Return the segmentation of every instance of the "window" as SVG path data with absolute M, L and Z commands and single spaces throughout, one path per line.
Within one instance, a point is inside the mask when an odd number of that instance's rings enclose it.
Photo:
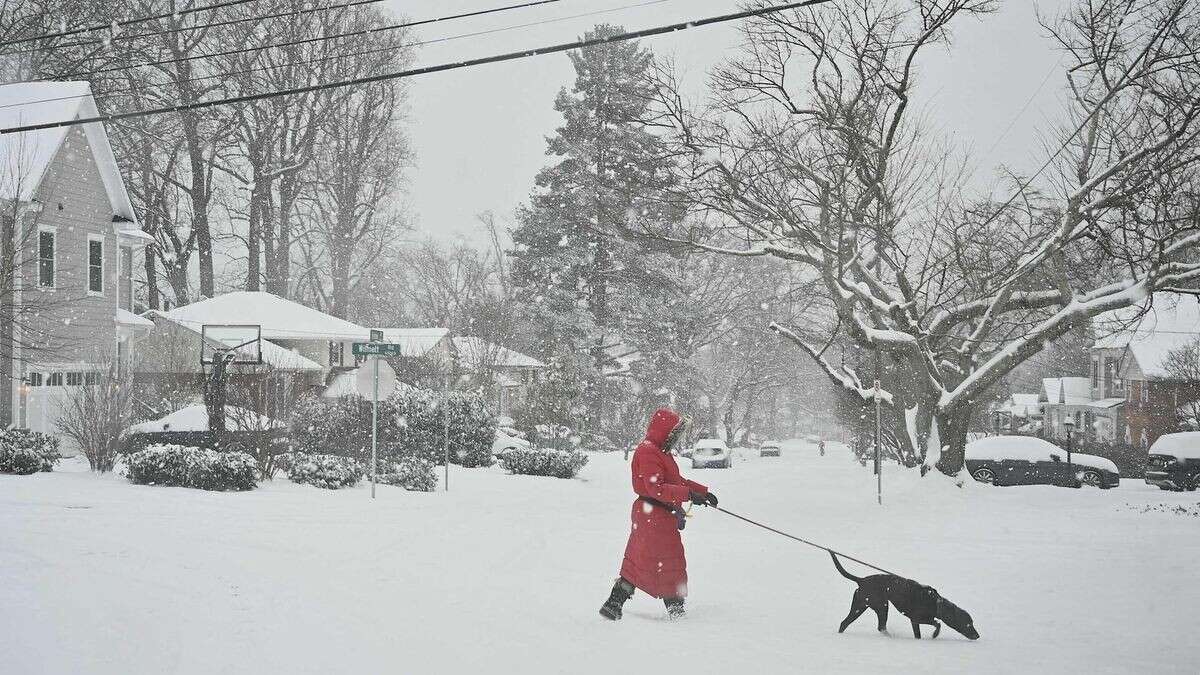
M 39 231 L 38 244 L 38 287 L 43 288 L 54 288 L 56 271 L 56 232 L 49 229 L 43 229 Z
M 123 246 L 120 249 L 120 265 L 119 272 L 120 276 L 119 295 L 119 306 L 128 311 L 133 311 L 133 252 L 131 247 Z
M 31 386 L 39 387 L 43 385 L 43 377 L 42 373 L 38 372 L 30 372 L 27 377 L 28 384 Z
M 83 372 L 68 372 L 66 375 L 66 386 L 81 386 L 83 383 Z
M 63 372 L 51 372 L 48 376 L 47 386 L 63 386 Z
M 1098 360 L 1092 360 L 1092 371 L 1091 386 L 1095 388 L 1099 387 L 1099 380 L 1100 366 Z
M 329 366 L 341 366 L 343 363 L 343 346 L 341 342 L 334 341 L 329 343 Z
M 104 270 L 103 259 L 104 253 L 103 249 L 104 245 L 103 240 L 93 235 L 89 235 L 87 244 L 88 262 L 88 294 L 102 294 L 104 290 Z
M 1140 396 L 1140 403 L 1148 403 L 1149 399 L 1148 382 L 1142 381 L 1139 386 Z
M 101 373 L 96 371 L 92 371 L 84 373 L 84 384 L 89 386 L 100 385 Z

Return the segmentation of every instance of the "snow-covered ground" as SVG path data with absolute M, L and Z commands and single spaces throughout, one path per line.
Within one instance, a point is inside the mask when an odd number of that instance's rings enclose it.
M 1200 606 L 1200 519 L 1154 505 L 1196 505 L 1197 493 L 1166 493 L 1132 480 L 1106 492 L 1042 487 L 1002 488 L 907 478 L 888 468 L 883 509 L 874 504 L 874 479 L 834 443 L 823 458 L 807 443 L 790 443 L 780 459 L 739 455 L 732 469 L 683 472 L 712 487 L 728 509 L 839 548 L 929 584 L 972 613 L 983 638 L 972 643 L 946 628 L 939 640 L 913 641 L 907 620 L 893 611 L 890 637 L 877 635 L 870 611 L 842 635 L 836 634 L 854 587 L 835 573 L 826 555 L 710 510 L 696 510 L 685 533 L 692 589 L 685 621 L 667 622 L 661 604 L 639 594 L 626 607 L 625 620 L 610 624 L 596 615 L 620 564 L 631 496 L 622 454 L 595 456 L 578 481 L 510 476 L 498 469 L 451 471 L 450 493 L 418 494 L 384 486 L 373 503 L 366 486 L 333 493 L 279 479 L 247 494 L 133 486 L 117 477 L 65 470 L 27 477 L 0 476 L 0 632 L 7 646 L 0 670 L 6 673 L 623 673 L 898 673 L 1196 673 L 1195 627 Z

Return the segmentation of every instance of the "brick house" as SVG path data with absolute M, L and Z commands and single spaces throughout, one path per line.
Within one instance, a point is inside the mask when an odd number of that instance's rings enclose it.
M 152 330 L 152 323 L 132 313 L 136 259 L 153 240 L 140 230 L 103 124 L 89 123 L 0 135 L 0 204 L 3 208 L 0 267 L 0 361 L 0 426 L 11 424 L 40 431 L 52 431 L 71 388 L 99 381 L 111 372 L 120 375 L 127 363 L 132 343 Z M 0 100 L 14 104 L 0 109 L 0 128 L 65 121 L 98 115 L 87 82 L 35 82 L 0 85 Z
M 1104 395 L 1122 397 L 1125 423 L 1123 441 L 1146 449 L 1162 434 L 1179 430 L 1179 409 L 1200 399 L 1200 383 L 1181 381 L 1165 369 L 1168 354 L 1200 339 L 1200 306 L 1195 298 L 1163 292 L 1155 294 L 1144 313 L 1140 307 L 1130 311 L 1110 313 L 1096 319 L 1097 330 L 1101 333 L 1093 349 L 1093 380 Z

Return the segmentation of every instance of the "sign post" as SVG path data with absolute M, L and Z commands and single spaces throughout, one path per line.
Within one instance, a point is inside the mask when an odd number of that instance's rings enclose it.
M 381 377 L 383 381 L 383 389 L 389 393 L 395 388 L 395 372 L 385 362 L 381 371 L 381 357 L 400 355 L 400 345 L 375 342 L 353 343 L 352 351 L 355 356 L 369 356 L 372 364 L 371 370 L 360 368 L 356 377 L 356 388 L 361 393 L 368 390 L 372 405 L 371 462 L 371 499 L 376 497 L 378 446 L 378 404 L 380 397 Z M 381 336 L 381 331 L 372 330 L 371 338 Z
M 874 380 L 875 429 L 875 470 L 877 478 L 877 503 L 882 506 L 882 475 L 881 452 L 881 386 L 879 378 Z

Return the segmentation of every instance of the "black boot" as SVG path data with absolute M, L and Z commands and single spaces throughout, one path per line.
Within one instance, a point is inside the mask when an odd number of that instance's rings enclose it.
M 601 616 L 614 621 L 622 618 L 622 605 L 633 595 L 635 588 L 632 584 L 623 578 L 618 578 L 615 582 L 608 600 L 604 603 L 599 611 Z
M 664 603 L 666 607 L 668 615 L 668 618 L 673 619 L 683 618 L 685 616 L 684 599 L 682 598 L 664 598 Z

